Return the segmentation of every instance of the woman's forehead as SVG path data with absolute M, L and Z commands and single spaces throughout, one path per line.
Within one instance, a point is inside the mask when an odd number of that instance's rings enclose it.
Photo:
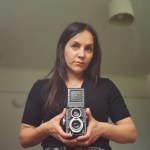
M 84 42 L 83 41 L 90 44 L 93 44 L 93 37 L 91 33 L 89 31 L 85 30 L 77 34 L 71 38 L 70 39 L 68 42 L 75 42 L 73 41 L 78 42 L 82 42 L 80 41 Z

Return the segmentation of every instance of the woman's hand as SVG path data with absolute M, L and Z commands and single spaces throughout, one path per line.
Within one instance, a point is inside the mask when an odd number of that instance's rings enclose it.
M 82 136 L 79 136 L 77 139 L 78 142 L 77 143 L 78 146 L 88 146 L 95 142 L 98 138 L 102 137 L 107 139 L 110 140 L 114 141 L 118 143 L 134 143 L 137 137 L 137 134 L 135 126 L 131 118 L 132 117 L 128 117 L 118 121 L 114 124 L 111 124 L 103 122 L 96 121 L 92 116 L 92 115 L 89 109 L 87 107 L 86 113 L 88 117 L 88 125 L 86 134 Z
M 71 139 L 72 135 L 68 133 L 65 133 L 60 125 L 60 122 L 64 117 L 66 113 L 66 109 L 64 109 L 62 113 L 56 116 L 49 121 L 43 124 L 43 127 L 47 129 L 47 131 L 46 132 L 50 135 L 57 139 L 68 146 L 69 146 L 73 147 L 77 142 L 77 140 L 75 139 Z
M 75 139 L 71 139 L 72 135 L 68 133 L 65 133 L 60 125 L 60 122 L 65 115 L 66 113 L 66 109 L 64 109 L 62 113 L 56 116 L 47 122 L 41 124 L 40 126 L 36 127 L 31 125 L 25 124 L 21 124 L 21 126 L 19 136 L 20 140 L 20 144 L 25 148 L 29 147 L 34 146 L 40 143 L 46 138 L 51 135 L 52 136 L 60 141 L 66 145 L 73 147 L 77 142 L 77 140 Z
M 103 123 L 97 121 L 93 118 L 89 108 L 88 109 L 87 107 L 86 112 L 88 119 L 88 125 L 86 134 L 82 136 L 79 136 L 77 139 L 78 142 L 77 143 L 78 146 L 86 146 L 90 145 L 96 141 L 101 135 L 102 134 L 101 130 L 102 126 Z

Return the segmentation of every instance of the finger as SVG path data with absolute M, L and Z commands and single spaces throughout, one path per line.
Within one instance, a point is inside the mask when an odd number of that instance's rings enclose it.
M 89 138 L 85 135 L 77 137 L 77 140 L 78 142 L 83 141 L 88 139 Z
M 81 146 L 88 146 L 92 143 L 94 142 L 93 137 L 91 136 L 88 137 L 88 135 L 86 138 L 79 140 L 77 138 L 77 142 L 78 141 L 76 145 Z
M 56 117 L 60 120 L 66 115 L 66 108 L 64 108 L 62 112 Z
M 69 139 L 73 138 L 72 137 L 72 134 L 68 133 L 62 132 L 60 133 L 58 134 L 60 134 L 62 138 Z
M 89 140 L 85 140 L 87 141 L 79 141 L 75 144 L 78 146 L 83 146 L 81 147 L 88 146 L 90 144 Z
M 86 113 L 88 120 L 88 122 L 92 121 L 94 119 L 91 112 L 89 108 L 86 109 Z
M 92 115 L 90 109 L 91 108 L 86 108 L 86 114 L 88 117 L 88 119 L 92 117 Z
M 86 131 L 88 132 L 84 135 L 77 137 L 77 140 L 80 141 L 85 141 L 89 139 L 91 134 L 91 132 L 90 131 Z
M 58 133 L 61 137 L 66 138 L 67 138 L 67 139 L 72 137 L 72 134 L 64 132 L 64 131 L 61 126 L 58 126 L 57 131 L 57 135 Z
M 92 130 L 88 125 L 87 131 L 84 135 L 77 137 L 77 140 L 80 141 L 88 140 L 92 135 Z

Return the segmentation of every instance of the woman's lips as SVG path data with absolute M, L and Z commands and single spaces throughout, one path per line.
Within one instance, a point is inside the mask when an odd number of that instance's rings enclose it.
M 84 65 L 85 63 L 84 62 L 76 61 L 75 60 L 75 64 L 80 65 Z

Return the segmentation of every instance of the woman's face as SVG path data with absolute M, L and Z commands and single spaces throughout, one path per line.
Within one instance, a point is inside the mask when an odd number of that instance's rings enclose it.
M 67 69 L 68 73 L 81 74 L 85 71 L 89 64 L 93 56 L 94 50 L 94 42 L 92 34 L 89 31 L 85 30 L 84 31 L 77 34 L 70 39 L 67 43 L 65 47 L 64 54 L 65 60 L 67 65 Z

